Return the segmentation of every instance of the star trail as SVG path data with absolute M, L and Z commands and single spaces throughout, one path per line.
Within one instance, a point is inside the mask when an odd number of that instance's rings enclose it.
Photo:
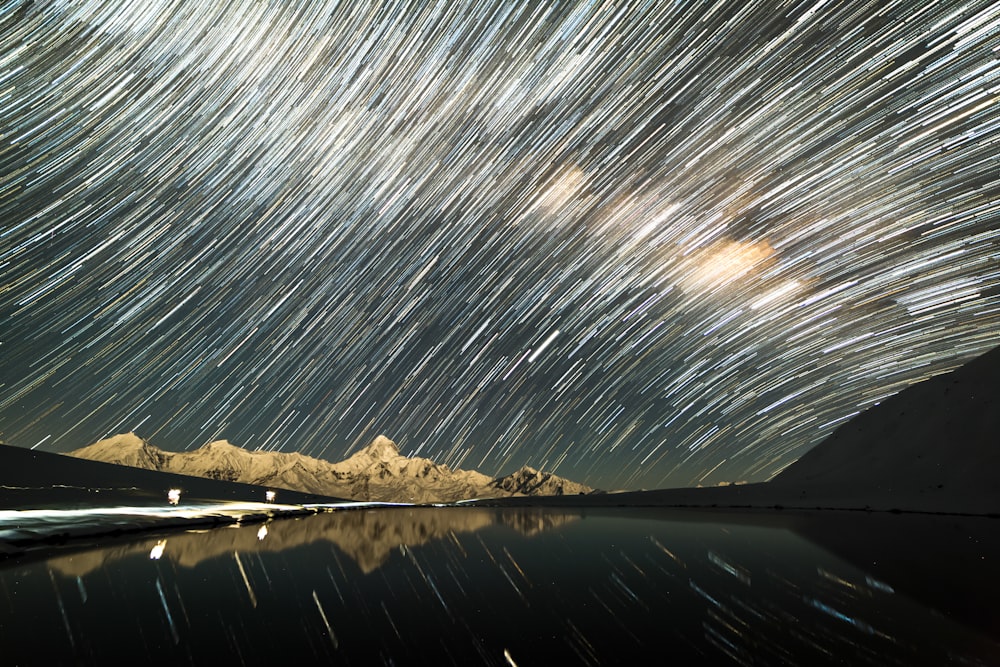
M 302 2 L 271 0 L 224 3 L 52 0 L 0 3 L 0 430 L 9 444 L 64 452 L 131 429 L 160 447 L 182 451 L 222 437 L 250 449 L 295 451 L 336 461 L 383 432 L 409 453 L 497 475 L 528 463 L 601 488 L 644 488 L 769 479 L 859 411 L 921 379 L 946 371 L 1000 343 L 1000 5 L 994 2 Z

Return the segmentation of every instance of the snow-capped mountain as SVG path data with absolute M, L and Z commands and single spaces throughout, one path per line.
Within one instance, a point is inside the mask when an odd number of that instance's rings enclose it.
M 75 457 L 166 472 L 294 490 L 327 496 L 373 501 L 431 503 L 466 499 L 531 495 L 555 495 L 591 493 L 591 488 L 553 475 L 526 467 L 508 476 L 495 479 L 475 471 L 455 470 L 427 459 L 402 456 L 394 441 L 379 435 L 366 447 L 340 462 L 333 463 L 295 453 L 251 451 L 235 446 L 224 440 L 209 443 L 194 451 L 177 453 L 161 450 L 133 433 L 115 435 L 68 454 Z
M 542 495 L 546 496 L 587 494 L 593 491 L 590 487 L 559 477 L 551 473 L 536 470 L 528 466 L 524 466 L 519 470 L 507 476 L 496 479 L 491 483 L 492 487 L 504 493 L 497 495 Z

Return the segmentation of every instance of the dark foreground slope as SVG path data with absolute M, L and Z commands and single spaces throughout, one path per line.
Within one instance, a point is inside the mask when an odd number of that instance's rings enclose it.
M 29 450 L 11 446 L 0 446 L 0 509 L 35 509 L 61 507 L 104 507 L 126 505 L 166 505 L 168 489 L 182 489 L 182 502 L 265 502 L 264 487 L 133 468 L 79 459 L 57 454 Z M 278 500 L 284 503 L 299 504 L 336 501 L 328 497 L 282 490 Z
M 872 407 L 838 428 L 833 434 L 768 483 L 698 489 L 676 489 L 576 497 L 544 499 L 545 504 L 569 506 L 624 506 L 628 505 L 722 507 L 759 507 L 863 509 L 987 515 L 1000 515 L 1000 350 L 996 348 L 950 373 L 918 383 Z M 508 499 L 494 504 L 514 505 L 525 504 L 522 499 Z
M 918 383 L 876 405 L 838 428 L 829 438 L 797 460 L 770 483 L 776 488 L 799 494 L 801 498 L 863 498 L 872 506 L 981 513 L 1000 513 L 1000 348 L 996 348 L 952 372 Z

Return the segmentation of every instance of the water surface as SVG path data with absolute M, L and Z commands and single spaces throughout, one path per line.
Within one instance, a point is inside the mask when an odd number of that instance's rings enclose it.
M 332 664 L 592 664 L 647 664 L 650 653 L 662 664 L 862 664 L 881 665 L 1000 664 L 1000 616 L 989 614 L 991 587 L 974 587 L 975 567 L 991 572 L 992 544 L 969 548 L 976 535 L 992 535 L 996 521 L 898 517 L 694 514 L 658 509 L 557 510 L 470 508 L 405 508 L 335 512 L 294 519 L 58 549 L 0 561 L 0 651 L 6 664 L 275 664 L 280 661 Z M 934 553 L 906 543 L 906 535 L 950 535 L 955 547 Z

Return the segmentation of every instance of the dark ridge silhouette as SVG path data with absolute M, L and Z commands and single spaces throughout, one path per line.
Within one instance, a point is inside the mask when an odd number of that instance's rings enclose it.
M 167 504 L 167 491 L 173 488 L 182 489 L 182 502 L 264 502 L 266 487 L 121 466 L 0 444 L 0 507 L 7 509 L 35 509 L 81 507 L 104 507 L 122 505 L 154 506 Z M 338 502 L 338 499 L 313 494 L 282 490 L 278 500 L 284 503 L 295 504 Z
M 483 503 L 510 506 L 544 503 L 555 506 L 650 506 L 795 509 L 839 509 L 1000 516 L 1000 348 L 995 348 L 953 371 L 917 383 L 865 411 L 839 427 L 835 432 L 768 483 L 705 488 L 691 488 L 538 499 L 511 498 Z
M 1000 389 L 1000 346 L 976 358 L 952 372 L 920 382 L 866 410 L 848 422 L 772 480 L 773 487 L 798 491 L 803 499 L 841 496 L 866 498 L 870 504 L 891 508 L 993 513 L 1000 512 L 1000 407 L 997 400 Z

